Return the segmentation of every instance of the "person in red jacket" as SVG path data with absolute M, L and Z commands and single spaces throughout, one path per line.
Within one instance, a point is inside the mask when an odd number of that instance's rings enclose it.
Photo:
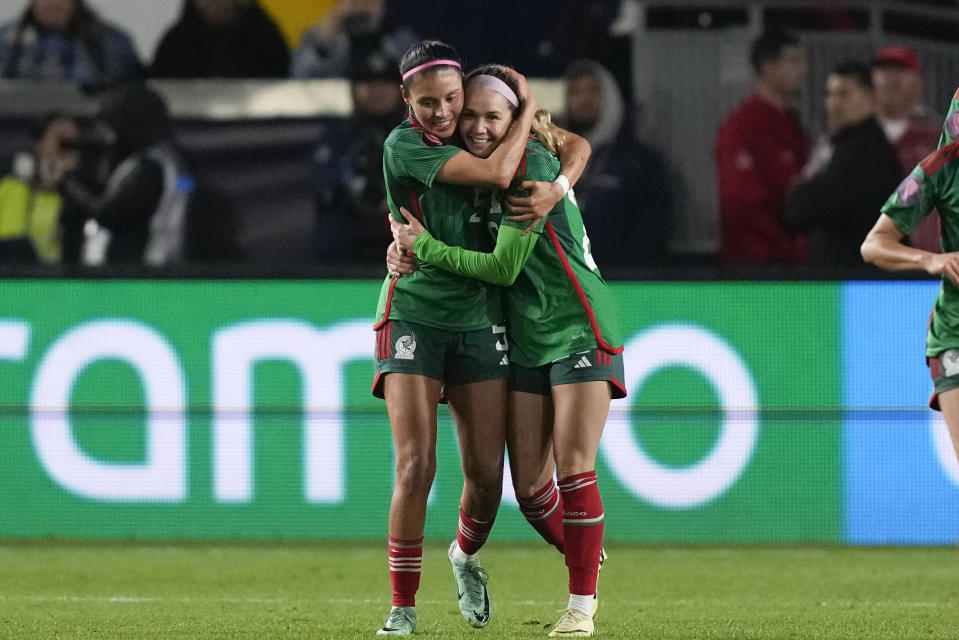
M 808 143 L 793 107 L 808 77 L 805 51 L 796 37 L 786 32 L 766 32 L 752 44 L 751 60 L 756 76 L 755 90 L 737 109 L 727 116 L 718 131 L 716 150 L 721 239 L 720 261 L 723 265 L 750 264 L 796 264 L 804 261 L 804 239 L 787 225 L 784 215 L 785 197 L 788 188 L 801 172 L 809 153 Z

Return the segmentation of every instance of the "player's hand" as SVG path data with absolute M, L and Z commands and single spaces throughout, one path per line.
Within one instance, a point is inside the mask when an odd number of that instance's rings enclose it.
M 397 221 L 393 216 L 389 216 L 392 234 L 397 245 L 404 251 L 412 251 L 415 240 L 424 230 L 423 225 L 408 211 L 404 207 L 400 207 L 400 211 L 408 222 L 407 224 L 402 223 Z
M 412 254 L 402 250 L 394 241 L 388 247 L 386 257 L 386 263 L 389 275 L 396 277 L 411 274 L 416 268 L 416 261 Z
M 950 252 L 941 254 L 931 254 L 927 271 L 931 275 L 940 275 L 944 274 L 957 285 L 959 285 L 959 252 Z
M 554 207 L 563 197 L 562 186 L 556 183 L 540 181 L 525 181 L 521 183 L 520 187 L 530 193 L 525 196 L 507 196 L 507 202 L 512 214 L 506 218 L 511 221 L 518 222 L 530 221 L 525 230 L 523 234 L 531 232 L 551 211 Z

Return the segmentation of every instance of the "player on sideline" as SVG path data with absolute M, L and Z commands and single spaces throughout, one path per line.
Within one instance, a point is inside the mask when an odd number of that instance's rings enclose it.
M 569 573 L 568 607 L 549 635 L 553 637 L 589 636 L 594 633 L 593 608 L 603 535 L 604 514 L 595 471 L 595 460 L 611 399 L 624 397 L 622 348 L 610 293 L 589 251 L 589 241 L 572 191 L 530 233 L 524 234 L 525 226 L 503 218 L 504 205 L 501 192 L 490 192 L 477 201 L 477 214 L 488 220 L 490 228 L 498 228 L 494 251 L 486 253 L 451 246 L 436 238 L 403 208 L 408 226 L 391 220 L 395 240 L 402 249 L 413 251 L 420 260 L 466 276 L 506 287 L 507 326 L 510 344 L 510 420 L 507 437 L 511 468 L 518 495 L 537 497 L 548 516 L 543 522 L 543 536 L 562 544 Z M 515 117 L 522 115 L 517 84 L 504 68 L 490 65 L 474 70 L 466 80 L 466 102 L 460 121 L 460 132 L 468 150 L 482 158 L 494 153 Z M 558 162 L 553 156 L 562 137 L 543 112 L 534 128 L 538 140 L 528 140 L 516 183 L 526 180 L 558 180 Z M 559 478 L 559 496 L 551 495 L 554 467 Z M 562 526 L 561 533 L 551 533 L 547 526 Z
M 485 627 L 492 613 L 486 574 L 475 557 L 489 535 L 499 503 L 502 484 L 506 415 L 506 381 L 509 365 L 499 292 L 487 284 L 426 265 L 411 276 L 385 279 L 379 299 L 376 325 L 377 373 L 372 392 L 386 400 L 396 455 L 396 475 L 389 517 L 389 567 L 393 594 L 391 611 L 379 635 L 409 635 L 416 629 L 415 596 L 419 583 L 427 500 L 436 468 L 437 406 L 444 391 L 457 429 L 464 478 L 458 532 L 448 551 L 457 585 L 460 611 L 473 627 Z M 398 216 L 401 205 L 412 211 L 432 232 L 450 244 L 473 248 L 488 247 L 488 236 L 475 224 L 470 224 L 474 184 L 488 189 L 505 189 L 520 162 L 535 106 L 524 77 L 515 75 L 523 102 L 514 131 L 506 136 L 497 153 L 481 159 L 447 142 L 455 132 L 463 102 L 462 70 L 457 51 L 440 41 L 425 41 L 411 47 L 400 63 L 403 96 L 411 111 L 410 118 L 393 130 L 384 145 L 384 173 L 390 210 Z M 546 214 L 562 196 L 554 185 L 539 185 L 517 218 L 529 220 Z M 582 172 L 589 145 L 580 138 L 581 145 L 564 153 L 564 169 L 573 180 Z
M 933 382 L 934 390 L 929 402 L 930 407 L 943 413 L 957 457 L 959 453 L 959 199 L 959 90 L 957 90 L 948 111 L 938 149 L 918 164 L 883 205 L 881 215 L 861 246 L 862 257 L 868 262 L 888 271 L 915 270 L 942 276 L 940 290 L 934 305 L 928 327 L 925 354 Z M 920 221 L 933 210 L 938 210 L 940 215 L 943 253 L 939 254 L 906 246 L 902 239 L 916 228 Z

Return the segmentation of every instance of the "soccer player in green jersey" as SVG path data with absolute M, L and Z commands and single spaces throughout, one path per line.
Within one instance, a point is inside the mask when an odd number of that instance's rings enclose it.
M 437 404 L 444 392 L 457 428 L 464 479 L 458 533 L 449 550 L 462 614 L 474 628 L 487 625 L 492 609 L 486 585 L 486 574 L 475 557 L 490 532 L 499 503 L 502 484 L 506 413 L 506 378 L 510 368 L 498 291 L 486 284 L 426 264 L 412 275 L 384 280 L 377 311 L 377 372 L 373 393 L 386 399 L 396 454 L 396 475 L 389 517 L 389 564 L 393 596 L 391 612 L 379 635 L 409 635 L 416 629 L 415 594 L 419 585 L 426 506 L 436 467 Z M 401 206 L 413 212 L 436 236 L 453 245 L 479 249 L 489 245 L 488 234 L 473 218 L 473 187 L 505 189 L 521 160 L 535 105 L 523 76 L 513 75 L 522 101 L 514 131 L 506 135 L 498 151 L 483 159 L 447 143 L 456 130 L 463 101 L 463 79 L 458 55 L 452 47 L 434 40 L 414 44 L 401 61 L 402 94 L 410 109 L 410 118 L 392 131 L 384 145 L 384 174 L 390 211 L 397 217 Z M 561 189 L 548 183 L 533 186 L 534 194 L 519 211 L 521 220 L 543 215 L 562 197 Z M 589 145 L 580 137 L 580 147 L 563 154 L 564 168 L 572 181 L 582 172 Z
M 403 208 L 408 226 L 392 221 L 395 241 L 405 250 L 412 250 L 421 261 L 463 275 L 507 287 L 505 299 L 511 363 L 509 424 L 507 439 L 514 485 L 521 508 L 541 534 L 563 551 L 569 571 L 569 606 L 549 635 L 555 637 L 592 636 L 597 574 L 602 544 L 604 515 L 595 472 L 595 458 L 612 397 L 625 397 L 619 332 L 608 289 L 589 251 L 589 241 L 572 191 L 529 234 L 524 233 L 525 226 L 502 217 L 505 209 L 500 192 L 490 192 L 478 199 L 476 214 L 498 230 L 493 252 L 479 252 L 440 241 Z M 467 150 L 483 158 L 495 152 L 520 108 L 514 80 L 502 67 L 486 66 L 473 71 L 466 79 L 466 99 L 459 129 Z M 518 180 L 555 180 L 559 163 L 553 155 L 562 136 L 543 113 L 534 128 L 538 139 L 527 142 Z M 554 469 L 559 479 L 559 493 L 553 480 Z
M 883 206 L 879 219 L 862 244 L 861 253 L 865 260 L 889 271 L 917 270 L 942 277 L 942 284 L 933 309 L 928 327 L 925 353 L 934 387 L 929 406 L 942 412 L 950 433 L 954 449 L 959 457 L 959 89 L 951 102 L 937 150 L 920 162 L 904 180 Z M 938 210 L 940 216 L 943 254 L 933 253 L 904 245 L 903 238 L 914 230 L 920 221 L 933 210 Z

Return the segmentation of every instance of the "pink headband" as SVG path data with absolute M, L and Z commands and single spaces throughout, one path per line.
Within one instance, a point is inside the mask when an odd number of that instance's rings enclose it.
M 405 83 L 406 79 L 412 75 L 427 68 L 440 65 L 446 65 L 455 67 L 461 70 L 461 65 L 454 60 L 446 59 L 441 59 L 422 64 L 411 69 L 402 75 L 402 79 Z
M 516 109 L 519 105 L 518 99 L 514 91 L 501 79 L 491 75 L 482 74 L 473 77 L 469 82 L 468 87 L 474 87 L 491 89 L 500 94 Z

